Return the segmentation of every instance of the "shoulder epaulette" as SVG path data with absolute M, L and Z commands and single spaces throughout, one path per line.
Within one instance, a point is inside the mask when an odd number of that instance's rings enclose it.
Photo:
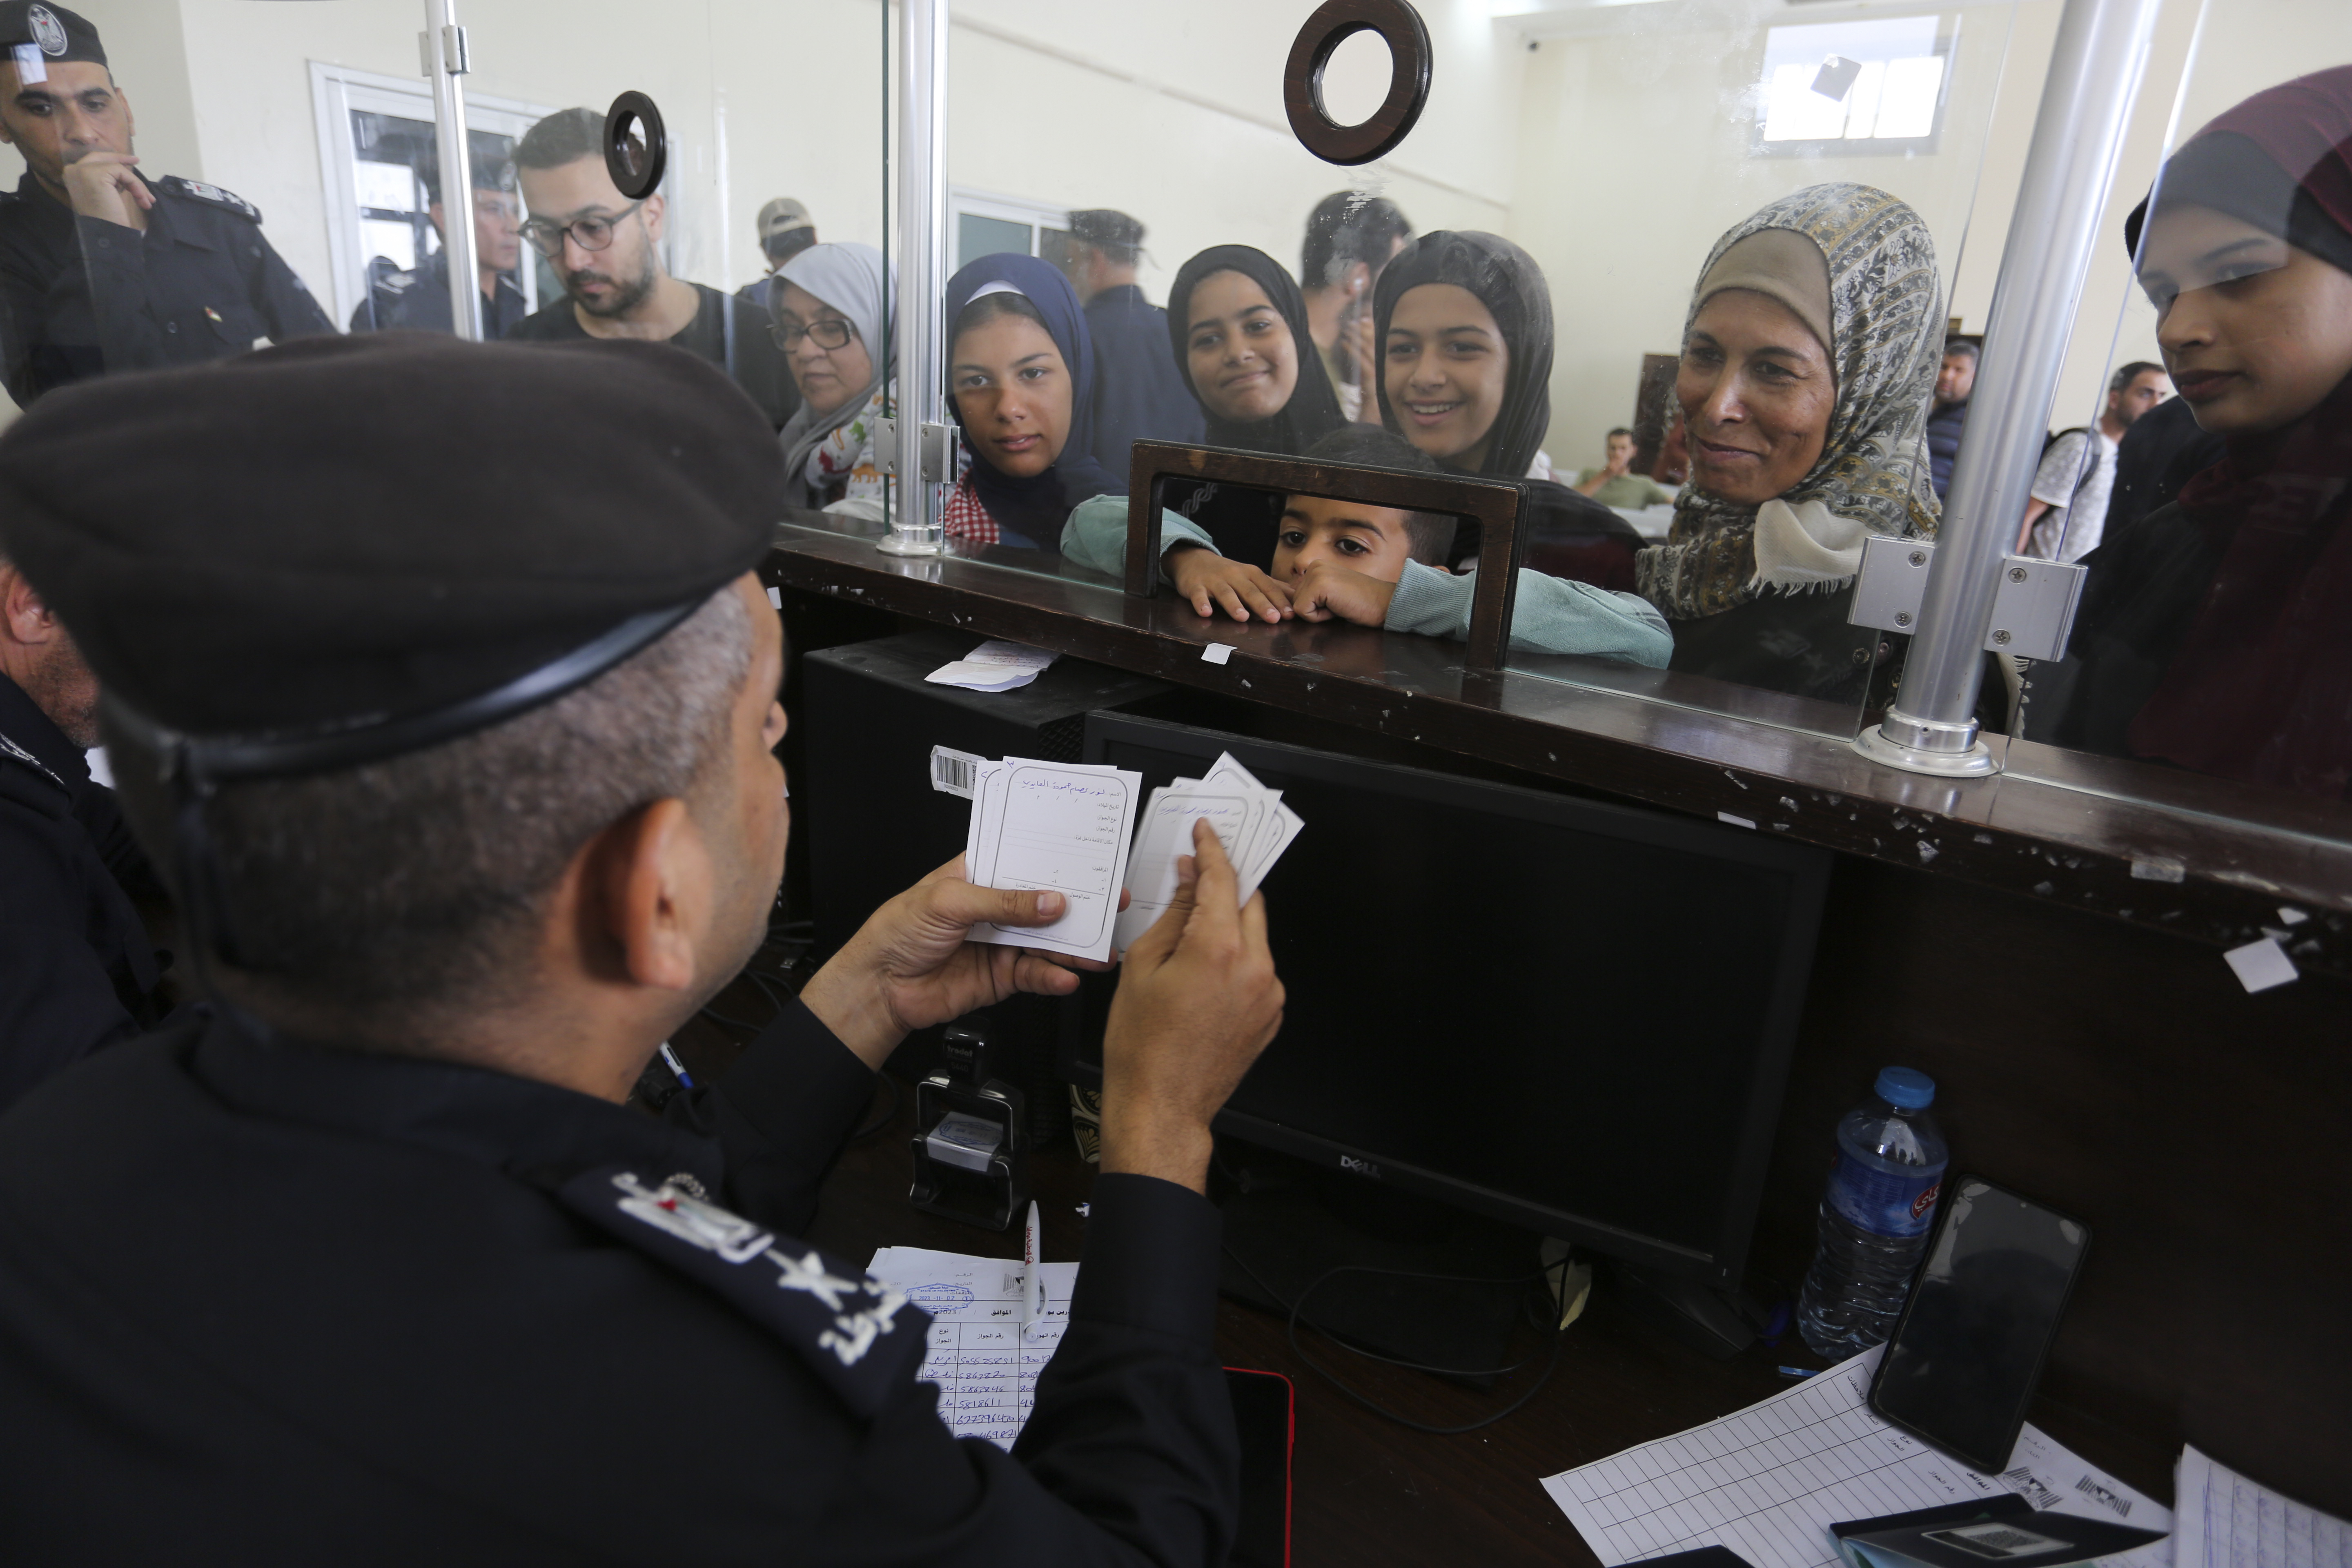
M 178 176 L 167 176 L 156 182 L 158 188 L 166 194 L 198 202 L 232 213 L 257 225 L 262 222 L 262 216 L 257 208 L 240 196 L 219 186 Z
M 47 815 L 61 817 L 69 814 L 74 797 L 70 786 L 32 754 L 0 733 L 0 795 Z

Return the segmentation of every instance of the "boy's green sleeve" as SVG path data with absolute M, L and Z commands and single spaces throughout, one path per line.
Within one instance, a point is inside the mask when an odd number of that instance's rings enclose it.
M 1079 503 L 1066 520 L 1061 541 L 1062 554 L 1084 567 L 1115 576 L 1123 574 L 1129 506 L 1127 497 L 1098 496 Z M 1214 552 L 1216 548 L 1206 532 L 1177 512 L 1161 510 L 1162 554 L 1178 542 L 1192 542 Z
M 1510 637 L 1510 647 L 1520 651 L 1586 655 L 1655 668 L 1665 668 L 1673 650 L 1672 636 L 1663 616 L 1648 602 L 1634 595 L 1603 590 L 1588 584 L 1524 569 L 1520 573 Z M 1452 574 L 1408 562 L 1384 622 L 1385 629 L 1466 640 L 1475 593 L 1475 574 Z

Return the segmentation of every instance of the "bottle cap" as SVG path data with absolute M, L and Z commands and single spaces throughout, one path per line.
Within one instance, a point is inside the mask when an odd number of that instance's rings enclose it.
M 1907 1110 L 1924 1109 L 1933 1103 L 1936 1094 L 1936 1086 L 1933 1079 L 1918 1070 L 1904 1067 L 1888 1067 L 1882 1070 L 1874 1083 L 1874 1091 L 1879 1098 L 1896 1107 Z

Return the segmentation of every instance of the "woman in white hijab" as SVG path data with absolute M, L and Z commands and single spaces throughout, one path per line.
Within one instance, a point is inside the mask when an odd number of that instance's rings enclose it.
M 803 405 L 779 434 L 786 461 L 788 503 L 883 521 L 884 481 L 872 448 L 878 420 L 889 416 L 891 354 L 887 312 L 896 277 L 877 247 L 856 243 L 814 245 L 788 260 L 771 281 L 769 299 L 775 337 L 802 395 Z

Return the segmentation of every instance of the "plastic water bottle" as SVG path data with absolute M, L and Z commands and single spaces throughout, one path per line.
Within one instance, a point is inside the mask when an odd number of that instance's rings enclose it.
M 1842 1361 L 1889 1338 L 1923 1253 L 1948 1159 L 1948 1148 L 1928 1110 L 1937 1093 L 1933 1079 L 1912 1068 L 1890 1066 L 1878 1074 L 1872 1099 L 1843 1118 L 1837 1129 L 1839 1154 L 1819 1212 L 1819 1247 L 1800 1295 L 1798 1327 L 1806 1344 L 1822 1357 Z

